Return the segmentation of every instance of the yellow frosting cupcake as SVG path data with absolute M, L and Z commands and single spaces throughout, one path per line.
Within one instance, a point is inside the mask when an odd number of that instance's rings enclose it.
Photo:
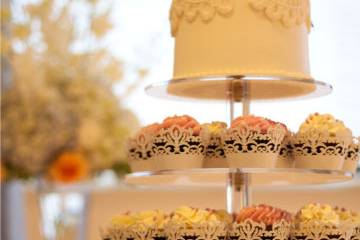
M 184 206 L 176 209 L 171 215 L 167 226 L 165 227 L 166 229 L 168 239 L 185 239 L 184 236 L 199 236 L 199 239 L 221 239 L 226 237 L 227 233 L 227 228 L 232 219 L 224 210 L 216 210 L 206 209 L 206 210 Z
M 227 214 L 225 210 L 206 210 L 195 208 L 184 206 L 176 209 L 171 215 L 170 219 L 173 223 L 184 224 L 188 227 L 190 228 L 195 225 L 206 223 L 207 224 L 215 224 L 220 222 L 223 223 L 223 222 L 227 223 L 231 220 L 231 216 Z
M 318 204 L 308 204 L 301 209 L 297 214 L 295 220 L 295 224 L 291 234 L 293 239 L 314 240 L 329 239 L 328 236 L 333 236 L 333 240 L 339 240 L 344 239 L 348 240 L 355 232 L 355 225 L 353 221 L 358 221 L 354 215 L 349 211 L 342 209 L 337 208 L 333 208 L 329 205 L 325 204 L 324 205 Z
M 158 228 L 163 228 L 165 223 L 168 219 L 168 217 L 163 211 L 159 210 L 150 210 L 148 211 L 144 211 L 132 214 L 128 213 L 121 215 L 113 217 L 111 221 L 111 224 L 126 227 L 137 225 L 146 226 L 155 226 Z
M 347 223 L 350 223 L 355 225 L 360 226 L 360 214 L 356 212 L 349 210 L 348 210 L 344 208 L 340 208 L 336 207 L 334 210 L 339 216 L 340 221 Z
M 347 150 L 352 140 L 352 132 L 346 127 L 342 121 L 335 119 L 332 115 L 315 113 L 315 114 L 310 115 L 300 127 L 298 133 L 293 136 L 292 143 L 293 152 L 295 163 L 295 167 L 300 168 L 320 169 L 337 170 L 341 170 L 344 163 Z
M 211 123 L 207 123 L 202 125 L 203 128 L 206 129 L 209 135 L 209 140 L 206 147 L 206 151 L 204 164 L 204 168 L 224 168 L 228 167 L 222 142 L 221 141 L 221 137 L 227 126 L 226 123 L 222 122 L 213 122 Z
M 326 205 L 316 204 L 308 204 L 301 209 L 296 216 L 296 222 L 300 224 L 314 223 L 315 224 L 330 224 L 338 226 L 340 222 L 340 220 L 339 216 L 330 205 L 324 204 Z
M 334 118 L 331 114 L 324 114 L 314 113 L 316 114 L 311 114 L 300 127 L 300 132 L 305 132 L 312 128 L 316 128 L 316 129 L 329 131 L 332 134 L 336 134 L 337 132 L 347 130 L 347 129 L 343 122 Z
M 215 134 L 215 135 L 221 133 L 225 128 L 226 130 L 227 124 L 223 122 L 216 121 L 214 122 L 208 123 L 201 125 L 207 129 L 210 135 Z
M 350 144 L 352 138 L 352 134 L 350 130 L 347 128 L 343 122 L 335 118 L 330 114 L 324 114 L 314 113 L 309 116 L 305 121 L 305 122 L 301 124 L 299 131 L 301 133 L 305 133 L 314 129 L 321 131 L 323 131 L 328 132 L 331 137 L 340 137 L 344 139 L 345 142 L 346 140 L 346 145 Z
M 128 213 L 125 214 L 116 216 L 111 219 L 111 223 L 112 225 L 116 225 L 124 227 L 128 227 L 134 225 L 136 222 L 136 218 L 132 215 Z

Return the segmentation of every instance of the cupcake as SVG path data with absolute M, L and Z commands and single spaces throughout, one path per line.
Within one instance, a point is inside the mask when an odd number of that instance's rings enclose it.
M 230 229 L 230 239 L 268 239 L 287 240 L 290 235 L 290 232 L 292 216 L 289 212 L 270 206 L 263 204 L 259 204 L 261 205 L 257 205 L 244 208 L 237 214 L 234 215 L 235 219 L 234 223 Z
M 162 239 L 166 240 L 165 227 L 168 220 L 168 216 L 163 212 L 159 210 L 155 210 L 153 211 L 145 211 L 137 213 L 132 214 L 128 213 L 114 217 L 111 222 L 110 226 L 106 231 L 101 234 L 103 240 L 116 240 L 120 239 L 147 240 Z
M 228 167 L 226 161 L 225 154 L 221 140 L 222 133 L 226 130 L 227 125 L 223 122 L 211 122 L 213 123 L 204 124 L 201 126 L 205 129 L 206 129 L 209 135 L 209 139 L 208 143 L 206 147 L 205 158 L 203 167 L 206 168 L 224 168 Z
M 205 148 L 207 140 L 207 136 L 204 131 L 196 120 L 189 116 L 185 115 L 183 116 L 179 116 L 169 117 L 164 120 L 160 126 L 160 128 L 154 140 L 154 153 L 156 157 L 157 165 L 157 170 L 174 169 L 180 169 L 201 168 L 205 157 Z
M 244 116 L 234 119 L 229 129 L 226 130 L 222 137 L 222 141 L 229 167 L 233 168 L 268 167 L 275 167 L 278 156 L 279 155 L 280 147 L 286 132 L 286 128 L 284 125 L 265 118 L 252 116 Z
M 232 222 L 232 217 L 223 210 L 214 210 L 208 209 L 204 210 L 190 207 L 180 207 L 170 214 L 170 218 L 166 228 L 168 239 L 225 239 L 227 232 L 227 226 Z
M 135 136 L 129 139 L 128 144 L 128 159 L 130 167 L 133 172 L 142 171 L 151 171 L 156 170 L 156 162 L 153 149 L 153 142 L 156 135 L 160 127 L 161 124 L 155 123 L 142 128 L 137 132 Z
M 340 222 L 345 225 L 349 225 L 353 226 L 353 230 L 352 234 L 350 238 L 352 240 L 360 240 L 360 214 L 356 212 L 348 210 L 344 208 L 335 207 L 334 209 L 335 211 L 339 216 Z
M 349 240 L 352 234 L 353 230 L 353 226 L 348 224 L 341 222 L 339 214 L 329 205 L 313 204 L 309 204 L 300 209 L 300 210 L 296 215 L 293 227 L 291 233 L 291 239 L 312 240 L 335 239 Z
M 293 145 L 294 150 L 293 150 L 295 162 L 295 167 L 300 168 L 321 169 L 338 170 L 342 169 L 347 149 L 352 139 L 351 131 L 345 126 L 343 122 L 336 119 L 329 114 L 320 114 L 316 113 L 309 116 L 306 120 L 300 127 L 298 133 L 294 136 L 292 145 Z
M 293 134 L 289 131 L 287 131 L 285 136 L 281 144 L 280 149 L 280 150 L 276 164 L 276 167 L 279 168 L 293 168 L 294 166 L 294 162 L 292 153 L 292 149 L 291 142 Z
M 357 169 L 358 163 L 360 156 L 360 138 L 354 138 L 352 143 L 349 146 L 346 153 L 344 163 L 342 168 L 344 171 L 348 171 L 354 173 L 355 173 Z

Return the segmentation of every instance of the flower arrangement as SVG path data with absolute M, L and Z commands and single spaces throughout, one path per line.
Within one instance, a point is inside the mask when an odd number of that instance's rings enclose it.
M 95 1 L 81 1 L 69 0 L 65 1 L 44 0 L 26 4 L 17 3 L 2 8 L 1 55 L 4 68 L 2 72 L 2 94 L 1 98 L 2 118 L 1 128 L 2 140 L 1 148 L 2 154 L 1 171 L 6 173 L 6 179 L 45 176 L 57 181 L 66 182 L 78 181 L 102 170 L 111 168 L 120 171 L 126 171 L 125 141 L 138 123 L 132 112 L 123 107 L 121 103 L 125 97 L 114 94 L 113 87 L 127 88 L 123 92 L 127 94 L 137 83 L 125 84 L 122 77 L 123 71 L 122 62 L 111 54 L 105 45 L 106 35 L 113 28 L 109 16 L 111 6 L 105 7 Z M 147 70 L 137 68 L 140 80 Z

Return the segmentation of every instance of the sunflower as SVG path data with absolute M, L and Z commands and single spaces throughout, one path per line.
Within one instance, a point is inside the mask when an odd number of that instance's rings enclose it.
M 57 182 L 67 183 L 71 183 L 83 180 L 88 177 L 89 171 L 88 163 L 84 156 L 77 152 L 63 152 L 50 166 L 48 172 L 50 179 Z

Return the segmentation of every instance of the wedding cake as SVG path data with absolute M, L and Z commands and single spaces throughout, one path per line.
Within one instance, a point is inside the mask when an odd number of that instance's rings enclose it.
M 308 55 L 308 36 L 311 26 L 309 0 L 173 0 L 170 12 L 171 29 L 172 35 L 175 39 L 175 59 L 173 80 L 215 76 L 253 76 L 272 77 L 279 80 L 277 88 L 273 88 L 274 93 L 267 93 L 264 89 L 271 86 L 264 82 L 259 81 L 261 92 L 254 92 L 258 97 L 269 98 L 273 95 L 301 95 L 312 91 L 313 87 L 300 86 L 296 89 L 296 84 L 281 82 L 282 79 L 292 79 L 304 81 L 311 80 Z M 169 91 L 179 95 L 194 94 L 189 88 L 191 84 L 185 88 L 179 89 L 175 86 L 170 86 Z M 200 98 L 202 94 L 212 95 L 221 94 L 221 88 L 209 93 L 197 93 Z

